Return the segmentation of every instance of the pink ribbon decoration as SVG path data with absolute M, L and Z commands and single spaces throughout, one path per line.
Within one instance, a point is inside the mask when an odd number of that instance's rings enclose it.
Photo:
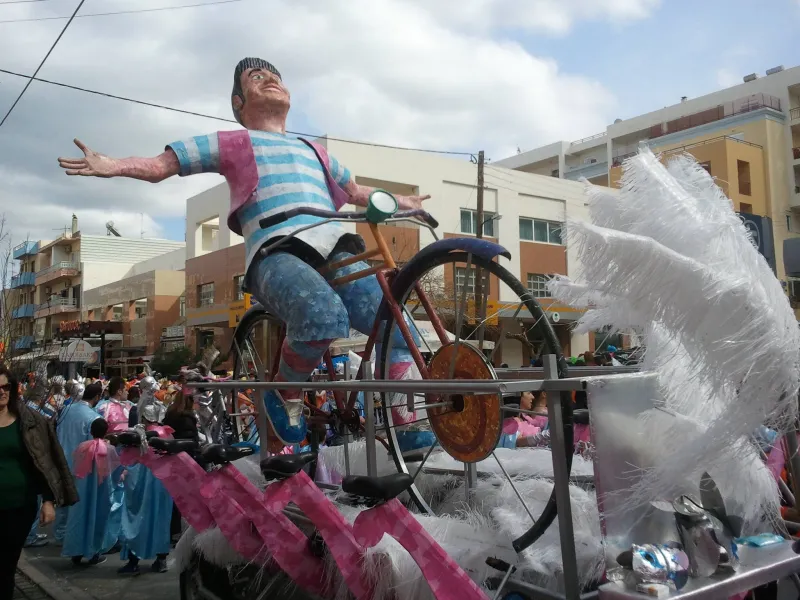
M 513 417 L 507 418 L 503 421 L 502 433 L 508 435 L 512 435 L 517 433 L 520 429 L 519 425 L 519 421 Z
M 396 539 L 409 553 L 418 565 L 437 600 L 487 600 L 487 597 L 481 589 L 441 547 L 398 500 L 394 498 L 380 506 L 360 513 L 354 523 L 353 530 L 359 543 L 366 548 L 377 545 L 386 533 Z
M 93 439 L 80 444 L 73 454 L 73 463 L 74 473 L 77 478 L 83 479 L 89 476 L 95 466 L 97 473 L 98 485 L 116 469 L 121 464 L 120 459 L 115 449 L 104 439 Z

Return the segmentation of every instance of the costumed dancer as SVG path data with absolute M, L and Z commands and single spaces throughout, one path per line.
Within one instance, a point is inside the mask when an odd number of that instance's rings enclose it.
M 127 400 L 127 393 L 125 382 L 121 377 L 116 376 L 111 378 L 108 387 L 109 399 L 101 401 L 97 406 L 96 410 L 109 424 L 109 433 L 116 433 L 127 429 L 130 409 L 130 404 Z
M 372 188 L 357 184 L 349 171 L 318 144 L 286 135 L 286 122 L 291 98 L 276 67 L 259 58 L 244 58 L 234 68 L 231 101 L 234 116 L 246 130 L 216 132 L 172 143 L 159 157 L 115 159 L 94 152 L 76 140 L 85 157 L 58 160 L 68 175 L 109 177 L 122 176 L 158 183 L 172 176 L 212 172 L 224 175 L 232 191 L 228 228 L 245 238 L 246 262 L 246 286 L 260 303 L 288 325 L 277 381 L 299 382 L 306 381 L 333 339 L 349 336 L 350 327 L 369 335 L 383 294 L 374 275 L 333 288 L 316 268 L 348 258 L 365 247 L 363 240 L 331 222 L 302 233 L 298 229 L 323 220 L 309 216 L 295 217 L 269 229 L 261 229 L 259 219 L 296 207 L 310 205 L 329 210 L 340 210 L 344 204 L 367 206 Z M 265 392 L 266 415 L 283 445 L 299 443 L 307 436 L 301 391 Z M 419 377 L 398 328 L 388 376 L 395 379 Z M 417 209 L 428 196 L 398 196 L 400 209 Z M 297 234 L 284 245 L 263 257 L 261 247 L 291 233 Z M 331 279 L 369 268 L 365 263 L 357 263 L 328 274 Z M 398 420 L 413 421 L 415 416 L 399 408 Z
M 97 395 L 91 402 L 84 400 L 85 388 L 82 383 L 68 382 L 69 396 L 71 400 L 69 404 L 65 402 L 57 418 L 56 429 L 59 442 L 65 454 L 70 471 L 74 473 L 72 457 L 74 452 L 80 444 L 90 439 L 89 430 L 92 422 L 100 417 L 93 409 L 99 399 L 100 386 L 97 386 Z M 63 542 L 67 525 L 68 514 L 72 507 L 59 507 L 56 511 L 56 517 L 53 534 L 56 542 Z M 94 389 L 89 393 L 94 393 Z
M 113 489 L 111 475 L 121 465 L 115 449 L 103 438 L 108 431 L 108 423 L 99 416 L 91 424 L 90 429 L 91 439 L 80 444 L 76 449 L 72 459 L 73 471 L 77 478 L 77 486 L 80 500 L 69 513 L 62 556 L 69 557 L 76 566 L 85 558 L 90 566 L 103 563 L 107 559 L 102 555 L 111 549 L 117 541 L 116 532 L 109 527 L 111 514 Z M 92 392 L 98 399 L 101 387 L 97 384 L 97 390 Z
M 121 559 L 129 561 L 117 571 L 121 574 L 139 574 L 139 561 L 155 559 L 151 566 L 153 572 L 163 573 L 167 571 L 167 557 L 171 547 L 171 525 L 173 503 L 172 498 L 162 484 L 144 464 L 136 464 L 128 468 L 125 480 L 125 497 L 121 532 L 122 544 Z M 151 402 L 141 410 L 140 417 L 146 431 L 157 431 L 160 437 L 172 437 L 172 428 L 158 424 L 159 408 Z

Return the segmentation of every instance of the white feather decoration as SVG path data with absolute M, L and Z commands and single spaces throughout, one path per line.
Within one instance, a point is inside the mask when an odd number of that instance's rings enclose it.
M 619 196 L 589 186 L 591 223 L 569 222 L 567 241 L 577 246 L 582 265 L 576 281 L 560 276 L 549 285 L 555 299 L 591 307 L 577 327 L 586 331 L 602 325 L 644 334 L 647 348 L 644 368 L 658 373 L 664 406 L 677 417 L 667 419 L 651 410 L 632 429 L 660 449 L 643 468 L 641 480 L 635 484 L 631 501 L 639 504 L 670 498 L 698 481 L 704 469 L 712 475 L 731 506 L 754 527 L 778 509 L 775 485 L 750 442 L 750 434 L 763 423 L 785 430 L 796 418 L 799 374 L 800 330 L 783 290 L 727 199 L 705 170 L 688 155 L 675 158 L 665 168 L 648 149 L 625 162 Z

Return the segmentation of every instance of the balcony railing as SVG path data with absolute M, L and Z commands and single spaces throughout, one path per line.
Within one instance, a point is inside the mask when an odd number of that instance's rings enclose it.
M 36 305 L 32 304 L 25 304 L 19 306 L 12 311 L 12 319 L 28 318 L 32 318 L 36 309 Z
M 13 249 L 13 259 L 18 259 L 25 256 L 31 256 L 37 254 L 39 249 L 39 244 L 40 243 L 36 242 L 27 241 L 17 245 Z
M 10 285 L 11 289 L 14 289 L 25 286 L 34 286 L 35 284 L 36 275 L 32 272 L 25 272 L 17 275 L 11 278 L 11 283 Z
M 36 272 L 36 277 L 40 277 L 59 270 L 78 270 L 78 265 L 74 263 L 67 261 L 63 261 L 65 262 L 60 262 Z
M 75 299 L 72 299 L 60 297 L 52 298 L 47 302 L 36 306 L 36 312 L 48 310 L 54 310 L 54 312 L 68 312 L 77 308 L 77 304 Z
M 572 141 L 570 145 L 578 145 L 582 143 L 602 138 L 602 137 L 606 136 L 606 132 L 602 132 L 597 134 L 580 139 L 575 141 Z
M 800 107 L 796 107 L 798 108 L 792 108 L 790 111 L 790 118 L 791 120 L 800 119 Z
M 33 336 L 21 336 L 15 340 L 14 345 L 14 350 L 22 350 L 31 348 L 33 344 L 34 340 Z

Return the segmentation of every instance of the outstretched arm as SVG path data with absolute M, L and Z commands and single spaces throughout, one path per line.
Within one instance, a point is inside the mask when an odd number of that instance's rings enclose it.
M 84 152 L 84 158 L 58 158 L 59 165 L 66 170 L 67 175 L 91 176 L 104 178 L 117 177 L 126 177 L 154 183 L 162 181 L 172 176 L 180 173 L 180 164 L 178 158 L 173 150 L 169 149 L 154 158 L 135 158 L 115 159 L 93 151 L 75 138 L 74 143 Z
M 343 187 L 350 198 L 350 204 L 363 207 L 368 206 L 369 196 L 376 188 L 357 184 L 352 178 Z M 422 202 L 430 198 L 430 195 L 418 196 L 409 196 L 395 195 L 401 210 L 423 209 Z

